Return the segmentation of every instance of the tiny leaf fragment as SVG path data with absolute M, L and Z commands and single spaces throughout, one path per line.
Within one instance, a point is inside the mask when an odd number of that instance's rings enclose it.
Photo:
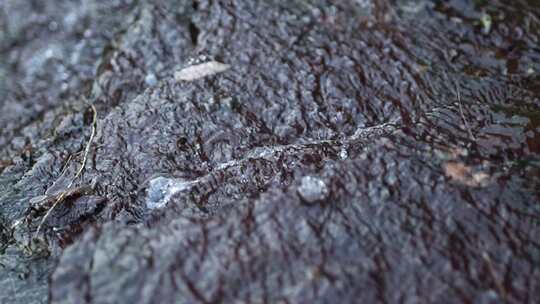
M 182 81 L 191 81 L 208 76 L 209 76 L 223 72 L 230 68 L 230 65 L 221 63 L 216 61 L 210 61 L 204 63 L 191 66 L 185 68 L 175 73 L 175 80 L 179 82 Z

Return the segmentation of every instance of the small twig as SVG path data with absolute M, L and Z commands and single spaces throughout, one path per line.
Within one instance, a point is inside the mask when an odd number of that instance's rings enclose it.
M 66 187 L 68 190 L 72 186 L 74 182 L 82 173 L 86 165 L 87 160 L 91 145 L 96 133 L 97 127 L 97 111 L 94 105 L 90 104 L 90 107 L 93 112 L 93 116 L 91 134 L 84 151 L 83 159 L 79 168 L 74 177 Z M 35 233 L 34 238 L 38 238 L 37 237 L 40 231 L 45 222 L 52 212 L 65 198 L 68 192 L 64 191 L 57 199 L 53 205 L 49 209 L 41 221 Z
M 70 162 L 73 156 L 73 154 L 70 154 L 63 167 L 60 175 L 59 178 L 63 177 L 65 173 L 66 173 Z
M 79 169 L 74 178 L 74 179 L 78 178 L 84 169 L 86 164 L 91 144 L 95 136 L 95 134 L 97 130 L 97 111 L 94 105 L 91 104 L 90 106 L 92 110 L 93 114 L 92 123 L 92 127 L 91 134 L 85 149 L 84 154 L 83 160 Z
M 461 101 L 461 97 L 459 87 L 459 85 L 455 82 L 457 98 L 458 100 L 458 104 L 461 117 L 464 123 L 466 129 L 468 133 L 470 139 L 475 140 L 476 140 L 466 119 L 464 113 Z

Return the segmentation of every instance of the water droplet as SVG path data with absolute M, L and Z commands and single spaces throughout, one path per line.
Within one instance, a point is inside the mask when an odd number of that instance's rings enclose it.
M 55 31 L 58 29 L 58 25 L 57 22 L 53 21 L 51 22 L 50 22 L 48 26 L 49 30 L 54 32 Z
M 323 200 L 327 198 L 329 194 L 329 190 L 325 182 L 321 179 L 317 177 L 310 176 L 306 176 L 302 178 L 300 187 L 298 188 L 298 192 L 301 197 L 305 202 L 310 203 L 315 203 L 319 201 Z
M 348 158 L 348 153 L 346 148 L 344 147 L 342 147 L 339 155 L 340 157 L 340 159 L 344 160 Z
M 146 75 L 145 79 L 145 83 L 149 86 L 155 86 L 158 82 L 157 78 L 156 78 L 155 74 L 151 73 L 150 73 Z

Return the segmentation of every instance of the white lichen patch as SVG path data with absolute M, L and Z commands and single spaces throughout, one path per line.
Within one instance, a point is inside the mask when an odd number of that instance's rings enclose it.
M 208 76 L 209 76 L 223 72 L 230 68 L 229 64 L 225 64 L 215 61 L 210 61 L 204 63 L 193 65 L 185 68 L 175 73 L 175 80 L 179 82 L 182 81 L 191 81 Z

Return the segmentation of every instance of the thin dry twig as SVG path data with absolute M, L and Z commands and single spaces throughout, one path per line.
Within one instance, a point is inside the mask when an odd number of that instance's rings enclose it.
M 74 177 L 70 182 L 66 188 L 68 189 L 72 186 L 74 182 L 82 173 L 86 165 L 87 160 L 91 145 L 96 133 L 97 127 L 97 111 L 94 105 L 90 104 L 90 107 L 93 113 L 91 134 L 84 151 L 83 159 L 79 168 Z M 41 221 L 33 238 L 37 238 L 40 231 L 45 222 L 52 212 L 65 198 L 68 192 L 69 191 L 64 191 L 57 199 L 53 205 L 49 209 Z
M 66 173 L 69 166 L 69 164 L 73 156 L 73 154 L 70 154 L 68 157 L 68 158 L 64 164 L 63 169 L 62 167 L 61 173 L 59 177 L 59 178 L 63 177 L 65 173 Z
M 468 133 L 470 139 L 475 140 L 476 140 L 466 119 L 464 113 L 462 105 L 460 92 L 458 83 L 456 82 L 455 81 L 456 91 L 456 92 L 458 103 L 460 114 L 466 129 Z

